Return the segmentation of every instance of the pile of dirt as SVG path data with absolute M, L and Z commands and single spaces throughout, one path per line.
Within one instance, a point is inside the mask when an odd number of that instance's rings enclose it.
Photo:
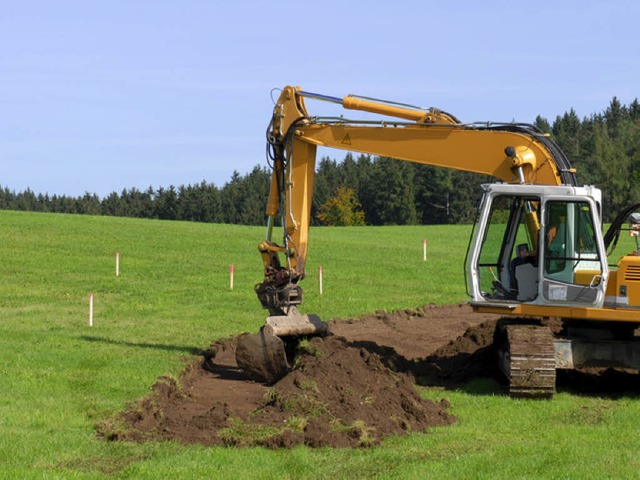
M 351 338 L 354 345 L 358 345 L 378 354 L 386 365 L 393 370 L 412 373 L 420 385 L 452 389 L 459 388 L 473 378 L 498 376 L 495 352 L 493 348 L 494 333 L 499 319 L 498 315 L 472 313 L 469 306 L 461 304 L 444 306 L 427 305 L 416 309 L 393 312 L 379 312 L 356 319 L 331 323 L 331 330 Z
M 195 361 L 186 367 L 179 380 L 163 377 L 154 386 L 151 393 L 117 417 L 99 425 L 99 434 L 113 440 L 146 441 L 156 439 L 168 439 L 210 445 L 264 445 L 270 447 L 288 447 L 298 444 L 339 447 L 374 445 L 389 435 L 427 431 L 430 427 L 450 424 L 456 420 L 447 410 L 449 406 L 446 400 L 435 402 L 421 398 L 415 387 L 415 378 L 428 385 L 455 386 L 482 371 L 495 326 L 495 315 L 472 315 L 469 306 L 456 305 L 443 307 L 426 306 L 419 309 L 388 313 L 381 312 L 358 319 L 331 322 L 329 337 L 314 339 L 304 346 L 293 371 L 270 387 L 249 380 L 235 363 L 235 338 L 218 341 L 212 347 L 215 352 L 214 361 Z
M 498 375 L 496 357 L 496 353 L 494 349 L 494 335 L 498 319 L 491 319 L 480 324 L 469 327 L 464 334 L 439 348 L 432 354 L 418 361 L 413 365 L 411 370 L 418 379 L 419 384 L 431 386 L 439 386 L 448 389 L 458 388 L 474 378 L 483 377 L 494 377 Z
M 425 431 L 430 427 L 452 424 L 456 418 L 446 412 L 449 406 L 446 400 L 435 402 L 421 398 L 414 385 L 413 377 L 407 373 L 395 372 L 384 365 L 377 354 L 352 345 L 343 337 L 331 336 L 311 339 L 297 358 L 297 367 L 270 388 L 250 381 L 232 365 L 233 340 L 220 341 L 214 346 L 218 352 L 214 363 L 207 365 L 212 374 L 236 378 L 236 385 L 231 390 L 214 392 L 195 391 L 195 386 L 202 371 L 195 362 L 183 374 L 179 383 L 169 378 L 162 378 L 154 385 L 152 394 L 124 413 L 116 423 L 102 424 L 101 433 L 111 439 L 142 441 L 156 438 L 211 445 L 262 445 L 270 447 L 289 447 L 295 445 L 346 447 L 373 445 L 389 435 Z M 210 402 L 204 405 L 202 395 L 210 395 Z M 252 386 L 251 395 L 243 386 Z
M 452 424 L 456 418 L 446 412 L 449 405 L 445 399 L 437 403 L 421 398 L 415 388 L 413 377 L 404 373 L 394 372 L 383 364 L 378 354 L 350 345 L 344 337 L 331 336 L 324 338 L 314 338 L 305 348 L 305 352 L 299 357 L 296 369 L 275 384 L 267 395 L 265 404 L 253 418 L 252 422 L 275 427 L 285 425 L 291 426 L 281 430 L 280 434 L 267 439 L 267 446 L 289 446 L 301 443 L 311 446 L 326 446 L 341 447 L 377 444 L 383 438 L 389 435 L 410 432 L 423 432 L 430 427 Z

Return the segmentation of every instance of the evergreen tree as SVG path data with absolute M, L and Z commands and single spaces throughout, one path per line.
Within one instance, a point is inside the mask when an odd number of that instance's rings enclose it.
M 567 156 L 574 167 L 579 162 L 581 155 L 581 122 L 573 108 L 569 112 L 565 113 L 562 117 L 558 116 L 551 129 L 555 140 Z
M 122 198 L 115 192 L 113 192 L 102 200 L 102 214 L 109 216 L 116 216 L 120 215 L 121 210 L 121 206 Z M 58 201 L 56 196 L 54 195 L 52 202 L 55 206 L 53 211 L 58 211 Z
M 449 200 L 451 217 L 451 223 L 458 224 L 466 224 L 473 223 L 477 215 L 477 208 L 482 193 L 481 184 L 495 182 L 495 178 L 485 175 L 470 172 L 460 171 L 453 172 L 453 180 L 452 182 L 455 187 L 452 191 Z
M 255 166 L 252 171 L 243 178 L 241 191 L 242 195 L 242 199 L 240 213 L 240 223 L 247 225 L 263 225 L 266 220 L 266 208 L 270 187 L 271 177 L 267 171 L 259 166 Z
M 384 157 L 380 157 L 374 164 L 369 181 L 363 189 L 362 205 L 365 211 L 365 218 L 368 224 L 381 225 L 404 225 L 417 223 L 417 215 L 415 201 L 414 172 L 413 165 L 408 162 L 403 162 Z
M 176 220 L 179 218 L 178 201 L 177 193 L 175 188 L 172 184 L 168 189 L 160 188 L 157 190 L 154 204 L 154 216 L 159 219 L 166 220 Z
M 76 212 L 82 214 L 96 215 L 100 215 L 102 210 L 100 200 L 96 194 L 91 194 L 86 192 L 84 196 L 76 200 Z
M 538 115 L 535 120 L 534 122 L 534 126 L 544 133 L 551 133 L 551 127 L 547 119 Z
M 451 210 L 450 205 L 451 195 L 453 191 L 453 182 L 454 172 L 449 169 L 442 168 L 425 165 L 415 165 L 415 176 L 416 208 L 419 220 L 421 224 L 443 224 L 450 223 L 451 219 Z
M 629 115 L 632 122 L 635 123 L 639 120 L 640 120 L 640 103 L 639 103 L 637 98 L 632 101 L 629 107 Z
M 240 204 L 242 200 L 242 195 L 241 186 L 242 180 L 238 171 L 234 171 L 231 180 L 225 184 L 221 191 L 222 222 L 230 224 L 240 224 Z
M 219 188 L 212 184 L 208 185 L 203 181 L 198 188 L 201 208 L 200 212 L 201 218 L 199 221 L 215 223 L 222 223 L 222 218 L 220 194 Z
M 20 192 L 16 197 L 15 204 L 15 209 L 23 211 L 37 211 L 37 206 L 38 202 L 35 193 L 28 188 L 24 192 Z
M 627 115 L 626 107 L 622 106 L 619 100 L 614 96 L 604 114 L 604 118 L 606 122 L 608 135 L 613 139 L 619 137 L 621 124 Z

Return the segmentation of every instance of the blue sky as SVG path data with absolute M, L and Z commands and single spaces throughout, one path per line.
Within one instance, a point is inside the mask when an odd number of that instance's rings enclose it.
M 293 84 L 315 92 L 341 97 L 351 93 L 445 109 L 465 122 L 483 120 L 532 122 L 538 114 L 551 120 L 572 108 L 582 117 L 603 111 L 615 95 L 625 104 L 640 96 L 640 1 L 614 1 L 401 1 L 394 2 L 334 0 L 318 2 L 281 1 L 149 0 L 69 1 L 6 0 L 0 6 L 0 185 L 19 191 L 29 188 L 38 193 L 81 195 L 88 192 L 104 196 L 123 189 L 199 183 L 204 180 L 222 186 L 235 170 L 244 173 L 265 162 L 264 134 L 272 110 L 271 89 Z M 340 113 L 335 107 L 308 101 L 310 113 Z M 343 159 L 343 151 L 321 151 L 322 155 Z

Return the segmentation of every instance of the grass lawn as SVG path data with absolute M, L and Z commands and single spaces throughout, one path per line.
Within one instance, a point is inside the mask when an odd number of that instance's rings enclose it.
M 553 401 L 512 401 L 490 380 L 477 380 L 463 391 L 421 390 L 427 398 L 449 398 L 459 423 L 432 432 L 388 439 L 379 447 L 355 450 L 310 449 L 302 447 L 288 450 L 209 448 L 166 442 L 139 444 L 107 442 L 96 438 L 94 426 L 148 392 L 159 375 L 177 375 L 186 359 L 215 339 L 247 331 L 257 331 L 266 316 L 252 290 L 261 277 L 261 260 L 256 247 L 265 234 L 262 228 L 237 226 L 0 211 L 0 242 L 3 254 L 0 268 L 0 478 L 532 478 L 636 478 L 640 469 L 640 400 L 631 396 L 614 399 L 558 394 Z M 369 312 L 466 301 L 462 267 L 470 228 L 463 226 L 432 226 L 424 227 L 378 227 L 320 228 L 312 229 L 303 310 L 326 319 L 351 317 Z M 94 326 L 89 328 L 89 294 L 94 293 Z M 318 268 L 322 264 L 324 295 L 318 295 Z M 235 265 L 234 290 L 229 289 L 229 265 Z M 115 276 L 115 252 L 120 252 L 120 277 Z M 422 260 L 423 238 L 428 242 L 428 262 Z

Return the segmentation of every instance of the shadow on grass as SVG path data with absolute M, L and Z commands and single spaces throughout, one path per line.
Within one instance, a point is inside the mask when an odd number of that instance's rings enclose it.
M 351 342 L 352 346 L 365 349 L 371 353 L 376 353 L 387 367 L 394 371 L 413 374 L 419 386 L 461 391 L 473 395 L 508 395 L 507 380 L 498 368 L 498 357 L 493 346 L 482 347 L 472 352 L 453 352 L 449 350 L 441 351 L 424 358 L 416 360 L 409 360 L 396 352 L 393 348 L 366 341 Z M 614 399 L 623 398 L 640 398 L 640 372 L 612 369 L 586 369 L 584 370 L 557 370 L 556 391 L 574 395 Z
M 610 369 L 587 369 L 583 371 L 571 370 L 557 370 L 556 390 L 574 395 L 614 399 L 625 398 L 640 398 L 640 373 L 628 370 Z
M 81 336 L 80 338 L 85 341 L 90 342 L 121 346 L 137 348 L 154 349 L 172 352 L 183 352 L 192 355 L 196 355 L 201 352 L 201 348 L 185 346 L 172 345 L 148 343 L 129 342 L 129 341 L 114 340 L 102 337 L 86 336 Z
M 446 390 L 457 390 L 476 395 L 494 395 L 503 393 L 504 389 L 499 380 L 497 361 L 493 362 L 494 350 L 492 346 L 479 348 L 473 353 L 463 352 L 451 353 L 450 351 L 437 353 L 421 359 L 410 360 L 396 352 L 394 348 L 386 346 L 382 346 L 370 341 L 355 341 L 350 344 L 356 348 L 361 348 L 378 355 L 385 366 L 396 372 L 412 374 L 416 378 L 416 382 L 419 386 L 442 388 Z

